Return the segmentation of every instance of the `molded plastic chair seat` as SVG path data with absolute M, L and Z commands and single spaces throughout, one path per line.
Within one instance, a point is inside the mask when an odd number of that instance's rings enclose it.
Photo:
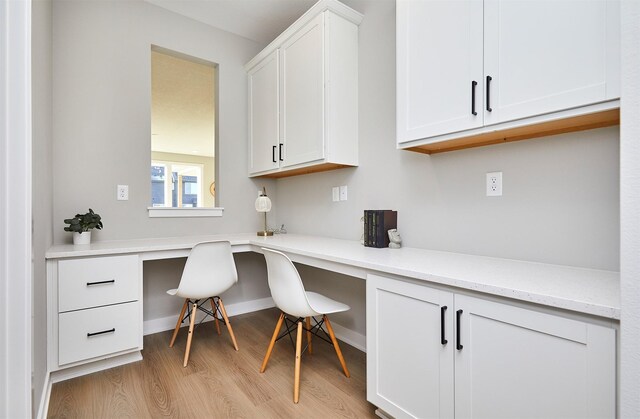
M 187 367 L 195 323 L 196 311 L 199 309 L 207 315 L 213 315 L 218 335 L 220 332 L 219 319 L 225 323 L 231 337 L 234 348 L 238 350 L 237 343 L 222 300 L 219 295 L 226 291 L 237 282 L 238 278 L 235 264 L 231 250 L 230 242 L 226 241 L 198 243 L 192 249 L 187 259 L 178 288 L 168 290 L 167 294 L 181 297 L 185 300 L 180 314 L 169 346 L 173 347 L 182 322 L 189 317 L 190 323 L 183 365 Z M 201 303 L 205 303 L 210 300 L 212 311 L 203 308 Z M 189 305 L 193 306 L 185 317 Z
M 310 306 L 316 313 L 310 315 L 315 316 L 319 316 L 325 314 L 330 314 L 347 311 L 351 308 L 347 305 L 329 298 L 321 294 L 314 292 L 306 291 L 306 295 Z
M 304 328 L 307 335 L 307 348 L 311 355 L 312 347 L 311 338 L 313 334 L 322 339 L 332 343 L 344 372 L 346 376 L 351 377 L 349 373 L 327 314 L 342 312 L 349 310 L 349 306 L 318 293 L 305 291 L 299 274 L 292 262 L 286 255 L 280 252 L 264 248 L 262 248 L 267 263 L 268 281 L 273 299 L 277 307 L 282 311 L 275 328 L 260 371 L 264 372 L 275 344 L 277 340 L 291 333 L 297 322 L 296 353 L 294 373 L 294 403 L 298 403 L 299 399 L 300 371 L 300 362 L 302 351 L 302 332 Z M 286 332 L 278 337 L 283 322 L 286 322 Z M 297 317 L 294 323 L 290 321 L 286 314 Z M 312 328 L 311 323 L 312 317 L 316 324 Z M 323 330 L 322 325 L 326 325 L 328 333 Z M 330 341 L 323 337 L 320 332 L 329 337 Z M 321 322 L 314 318 L 322 315 Z M 302 326 L 304 320 L 306 327 Z

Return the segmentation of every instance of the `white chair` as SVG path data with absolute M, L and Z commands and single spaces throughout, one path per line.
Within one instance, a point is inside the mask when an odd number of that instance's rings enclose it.
M 235 350 L 239 349 L 222 300 L 219 295 L 237 283 L 238 277 L 235 264 L 231 250 L 231 244 L 227 241 L 199 243 L 193 247 L 187 259 L 178 288 L 166 291 L 171 295 L 175 295 L 185 299 L 184 303 L 175 328 L 169 347 L 173 347 L 182 322 L 189 317 L 190 321 L 183 367 L 187 367 L 193 334 L 197 309 L 214 318 L 218 335 L 220 335 L 219 314 L 227 327 Z M 212 311 L 205 309 L 202 305 L 210 299 Z M 188 305 L 192 306 L 186 315 Z
M 294 379 L 294 404 L 299 402 L 300 367 L 301 354 L 306 350 L 312 353 L 311 337 L 314 335 L 332 344 L 335 350 L 345 375 L 351 377 L 327 315 L 346 311 L 351 308 L 347 305 L 333 300 L 315 292 L 306 292 L 298 272 L 290 259 L 284 254 L 280 252 L 262 248 L 266 260 L 268 273 L 268 282 L 274 302 L 281 312 L 261 367 L 260 373 L 264 373 L 276 341 L 289 334 L 297 327 Z M 302 350 L 302 329 L 306 330 L 307 338 L 307 346 Z M 286 323 L 286 331 L 278 337 L 283 321 Z M 322 316 L 321 322 L 316 321 L 315 316 Z M 327 327 L 328 333 L 322 328 L 324 323 Z M 311 318 L 316 322 L 312 328 L 311 324 Z M 295 320 L 288 319 L 287 315 L 293 316 Z M 330 338 L 330 341 L 320 334 L 321 333 Z M 303 321 L 307 324 L 303 327 Z

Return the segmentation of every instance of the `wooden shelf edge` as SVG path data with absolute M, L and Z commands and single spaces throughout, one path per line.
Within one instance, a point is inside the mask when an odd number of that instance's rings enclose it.
M 300 175 L 315 173 L 338 169 L 342 168 L 355 167 L 355 166 L 341 164 L 331 163 L 324 163 L 316 165 L 289 170 L 285 170 L 273 173 L 257 176 L 255 177 L 272 178 L 281 178 Z
M 604 111 L 534 124 L 495 131 L 429 144 L 407 148 L 406 150 L 428 154 L 433 154 L 489 145 L 497 144 L 541 137 L 617 125 L 620 123 L 620 109 L 610 109 Z

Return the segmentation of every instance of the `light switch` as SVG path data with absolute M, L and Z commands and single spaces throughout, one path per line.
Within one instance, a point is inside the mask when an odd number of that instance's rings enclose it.
M 346 201 L 347 199 L 347 186 L 345 185 L 339 187 L 339 192 L 340 198 L 339 196 L 340 201 Z
M 332 196 L 333 202 L 337 202 L 340 200 L 339 191 L 339 187 L 333 187 L 332 190 Z

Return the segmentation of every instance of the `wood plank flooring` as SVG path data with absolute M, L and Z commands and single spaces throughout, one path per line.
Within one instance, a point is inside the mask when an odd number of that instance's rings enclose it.
M 294 349 L 287 337 L 277 342 L 265 373 L 258 373 L 279 313 L 275 308 L 233 317 L 231 321 L 240 350 L 234 351 L 227 329 L 222 327 L 222 334 L 218 337 L 213 321 L 202 324 L 195 329 L 189 364 L 186 368 L 182 367 L 187 330 L 182 328 L 173 348 L 168 347 L 172 330 L 144 337 L 143 361 L 53 384 L 48 414 L 49 418 L 155 418 L 160 417 L 267 418 L 375 418 L 375 407 L 366 401 L 366 355 L 341 341 L 340 345 L 352 377 L 345 377 L 332 346 L 319 339 L 314 340 L 312 356 L 305 352 L 302 358 L 300 396 L 299 404 L 293 404 Z

